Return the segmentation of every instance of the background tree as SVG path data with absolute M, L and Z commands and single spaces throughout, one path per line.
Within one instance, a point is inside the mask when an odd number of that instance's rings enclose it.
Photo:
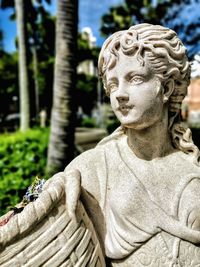
M 167 26 L 175 30 L 178 34 L 180 38 L 186 46 L 188 51 L 188 55 L 190 59 L 193 59 L 194 55 L 196 55 L 200 50 L 200 12 L 199 14 L 200 6 L 200 2 L 199 0 L 193 1 L 189 0 L 191 1 L 184 1 L 180 4 L 179 5 L 175 4 L 172 9 L 167 15 L 164 21 L 165 26 Z
M 97 99 L 97 84 L 98 82 L 97 73 L 93 74 L 87 74 L 83 72 L 79 73 L 78 73 L 77 77 L 76 92 L 76 108 L 81 107 L 84 113 L 88 115 L 89 116 L 91 116 L 91 112 L 95 105 L 96 105 Z M 79 33 L 78 36 L 78 45 L 77 58 L 78 62 L 77 63 L 78 65 L 83 63 L 84 65 L 84 61 L 91 61 L 96 69 L 97 69 L 98 56 L 100 51 L 100 48 L 95 46 L 96 47 L 91 47 L 87 38 L 84 37 L 83 34 Z
M 27 0 L 24 1 L 26 12 L 26 25 L 25 25 L 27 32 L 27 58 L 28 74 L 29 88 L 30 110 L 30 115 L 32 119 L 32 123 L 35 122 L 35 118 L 37 118 L 39 110 L 44 108 L 50 113 L 52 101 L 53 68 L 55 51 L 55 42 L 51 40 L 55 40 L 55 18 L 50 15 L 44 8 L 44 2 L 49 3 L 52 1 L 48 0 Z M 1 8 L 4 9 L 9 8 L 13 8 L 13 12 L 10 17 L 11 21 L 16 19 L 16 14 L 14 4 L 14 0 L 1 0 Z M 19 95 L 17 91 L 18 87 L 13 84 L 13 87 L 15 87 L 15 95 Z M 16 40 L 16 46 L 18 49 L 18 37 Z M 20 95 L 18 99 L 21 99 Z M 3 66 L 6 64 L 2 64 Z
M 46 110 L 49 118 L 52 105 L 53 73 L 53 70 L 55 54 L 55 42 L 51 40 L 55 40 L 55 17 L 53 17 L 46 11 L 44 3 L 50 3 L 50 0 L 26 0 L 26 15 L 27 41 L 27 52 L 28 70 L 30 102 L 30 106 L 31 126 L 39 124 L 38 111 L 44 109 Z M 8 93 L 9 97 L 3 97 L 2 99 L 6 100 L 0 108 L 0 112 L 4 118 L 9 114 L 14 113 L 18 113 L 18 100 L 21 96 L 17 93 L 19 88 L 17 83 L 18 79 L 16 75 L 18 67 L 15 65 L 18 58 L 18 49 L 13 55 L 6 53 L 7 54 L 4 58 L 4 62 L 1 62 L 3 57 L 0 58 L 1 72 L 2 73 L 7 73 L 6 77 L 0 76 L 2 96 Z M 97 78 L 83 73 L 77 76 L 78 83 L 76 87 L 78 98 L 75 104 L 75 108 L 81 106 L 83 110 L 87 115 L 91 115 L 92 108 L 96 105 L 97 97 Z M 78 50 L 76 56 L 78 64 L 86 60 L 92 60 L 97 67 L 99 48 L 95 47 L 91 48 L 87 40 L 83 38 L 82 34 L 78 34 Z M 11 20 L 16 19 L 15 9 L 14 8 L 14 0 L 1 0 L 1 9 L 9 8 L 13 8 L 13 13 L 10 17 Z M 5 88 L 9 77 L 11 77 L 12 86 L 7 89 Z M 13 99 L 17 99 L 15 102 L 15 110 L 12 109 L 13 103 Z M 18 47 L 18 39 L 16 39 L 16 47 Z M 88 99 L 90 100 L 88 106 L 86 103 Z M 7 63 L 5 60 L 8 59 Z
M 4 51 L 0 51 L 0 103 L 0 117 L 3 122 L 5 118 L 11 111 L 17 112 L 14 110 L 18 107 L 14 106 L 16 101 L 12 101 L 18 99 L 19 96 L 18 91 L 18 56 L 16 52 L 12 54 L 7 53 Z
M 116 31 L 126 29 L 132 25 L 139 23 L 145 23 L 160 24 L 164 26 L 167 26 L 175 30 L 183 41 L 183 43 L 187 46 L 190 58 L 192 58 L 196 52 L 200 50 L 200 14 L 196 11 L 200 9 L 200 4 L 198 0 L 195 1 L 191 0 L 162 0 L 158 1 L 148 0 L 124 0 L 124 3 L 115 7 L 111 7 L 108 13 L 102 17 L 101 26 L 101 31 L 104 36 L 107 36 L 111 34 Z M 185 19 L 186 15 L 192 12 L 193 16 L 191 16 L 191 19 Z
M 53 105 L 51 119 L 51 128 L 48 155 L 48 160 L 47 169 L 50 174 L 64 169 L 64 167 L 74 158 L 74 142 L 75 120 L 74 97 L 76 77 L 76 68 L 77 62 L 76 58 L 77 48 L 77 36 L 78 14 L 78 0 L 59 0 L 57 3 L 56 37 L 56 50 L 55 69 L 54 78 L 53 101 Z
M 0 51 L 3 51 L 3 32 L 1 28 L 0 31 Z
M 55 52 L 55 41 L 51 42 L 55 39 L 55 18 L 53 17 L 45 10 L 44 5 L 45 2 L 50 4 L 51 0 L 38 0 L 32 1 L 28 0 L 27 3 L 29 12 L 28 15 L 28 25 L 29 43 L 30 63 L 29 67 L 31 76 L 30 79 L 34 85 L 31 89 L 32 97 L 35 100 L 32 109 L 32 117 L 39 117 L 39 111 L 44 108 L 50 111 L 52 101 L 50 96 L 52 95 L 53 73 L 53 67 Z
M 27 49 L 27 40 L 26 19 L 26 15 L 25 1 L 21 0 L 15 0 L 16 15 L 17 21 L 18 40 L 19 52 L 19 77 L 20 99 L 20 127 L 21 131 L 25 131 L 29 128 L 30 124 L 30 109 L 29 88 L 28 70 Z
M 18 67 L 17 63 L 18 59 L 17 53 L 14 53 L 10 54 L 4 51 L 4 47 L 3 42 L 4 34 L 2 29 L 0 27 L 0 123 L 2 123 L 9 112 L 10 109 L 15 109 L 15 105 L 13 99 L 16 100 L 18 97 Z

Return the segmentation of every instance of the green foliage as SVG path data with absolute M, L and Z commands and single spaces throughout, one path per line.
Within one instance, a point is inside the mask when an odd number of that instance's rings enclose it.
M 32 82 L 32 86 L 36 80 L 37 81 L 39 93 L 39 110 L 46 108 L 49 114 L 50 113 L 52 102 L 53 76 L 54 61 L 55 49 L 55 17 L 51 16 L 45 9 L 43 3 L 45 1 L 36 1 L 39 3 L 35 6 L 34 2 L 28 1 L 29 6 L 27 9 L 29 14 L 27 19 L 28 23 L 29 44 L 28 45 L 29 49 L 29 53 L 30 71 Z M 32 92 L 33 100 L 35 93 L 35 89 L 33 85 Z M 35 68 L 33 67 L 36 63 Z
M 120 123 L 116 118 L 112 118 L 114 119 L 112 120 L 107 121 L 106 126 L 106 128 L 109 134 L 110 134 L 116 130 L 120 125 Z
M 45 9 L 44 3 L 50 4 L 51 0 L 26 0 L 24 3 L 26 18 L 26 24 L 25 26 L 28 34 L 27 47 L 27 55 L 29 71 L 29 86 L 31 102 L 31 116 L 35 117 L 35 107 L 35 81 L 37 78 L 37 83 L 39 88 L 40 106 L 40 110 L 46 108 L 49 114 L 50 113 L 52 100 L 53 69 L 55 49 L 55 17 L 52 17 Z M 6 91 L 6 94 L 12 91 L 14 95 L 18 95 L 18 71 L 17 73 L 18 65 L 13 68 L 14 60 L 12 63 L 13 56 L 6 53 L 4 53 L 4 57 L 0 56 L 0 94 Z M 5 105 L 0 105 L 0 114 L 2 113 L 6 115 L 12 112 L 10 109 L 10 104 L 12 104 L 12 96 L 7 98 L 0 95 L 0 100 Z M 13 12 L 10 18 L 16 19 L 15 16 L 14 0 L 2 0 L 0 3 L 0 8 L 4 9 L 11 8 Z M 35 71 L 33 62 L 34 55 L 37 62 L 37 68 Z M 0 30 L 0 42 L 3 37 Z M 16 47 L 18 46 L 18 42 L 16 40 Z M 10 85 L 6 85 L 9 81 Z M 14 112 L 18 112 L 16 109 Z M 7 72 L 9 76 L 8 78 Z
M 3 9 L 10 8 L 14 8 L 14 0 L 1 0 L 0 3 L 0 7 Z
M 16 53 L 11 54 L 1 51 L 0 54 L 0 72 L 1 82 L 0 89 L 0 93 L 4 93 L 8 94 L 12 92 L 15 92 L 16 94 L 17 89 L 15 85 L 16 82 L 17 84 L 17 66 L 18 68 L 17 62 L 18 58 Z
M 1 28 L 0 29 L 0 51 L 4 50 L 3 49 L 3 32 Z
M 77 96 L 76 102 L 77 106 L 81 106 L 85 114 L 91 115 L 91 111 L 95 104 L 97 99 L 97 84 L 98 80 L 97 77 L 95 77 L 88 75 L 83 74 L 79 74 L 78 77 L 77 83 L 77 87 L 76 98 Z
M 82 128 L 83 127 L 92 128 L 97 127 L 96 120 L 93 118 L 89 117 L 85 117 L 85 119 L 84 117 L 81 123 Z
M 129 11 L 124 4 L 121 6 L 110 7 L 109 13 L 103 15 L 101 19 L 101 26 L 100 30 L 103 36 L 107 36 L 115 32 L 116 31 L 126 29 L 131 26 L 132 19 L 131 15 Z
M 32 182 L 36 176 L 43 178 L 45 178 L 45 172 L 47 148 L 49 129 L 36 129 L 34 130 L 30 130 L 25 133 L 18 132 L 13 134 L 4 134 L 0 136 L 0 208 L 0 215 L 4 214 L 10 207 L 16 205 L 22 198 L 25 193 L 27 188 Z
M 126 29 L 135 24 L 139 23 L 143 23 L 162 24 L 162 19 L 166 16 L 168 11 L 173 5 L 178 4 L 182 2 L 187 2 L 186 1 L 175 0 L 177 1 L 167 0 L 154 1 L 150 0 L 124 0 L 124 4 L 120 5 L 110 8 L 109 13 L 105 14 L 102 18 L 101 25 L 102 23 L 101 30 L 102 34 L 107 36 L 107 35 L 111 34 L 116 31 Z
M 1 51 L 0 52 L 0 117 L 2 113 L 3 114 L 8 114 L 9 112 L 9 106 L 13 103 L 12 98 L 14 96 L 18 96 L 18 79 L 17 74 L 18 68 L 17 57 L 17 53 L 9 54 L 5 52 Z
M 100 50 L 100 48 L 98 47 L 93 47 L 91 48 L 89 44 L 87 39 L 84 38 L 84 36 L 81 36 L 83 35 L 79 33 L 77 42 L 78 46 L 77 63 L 80 63 L 85 60 L 93 60 L 95 64 L 96 67 L 97 65 L 98 57 Z
M 200 1 L 196 1 L 188 0 L 189 1 L 184 1 L 179 5 L 174 5 L 173 9 L 170 11 L 164 21 L 166 26 L 173 29 L 173 30 L 177 32 L 184 45 L 187 47 L 188 56 L 190 60 L 192 60 L 195 54 L 199 53 L 200 49 L 200 15 L 199 11 L 200 7 Z
M 145 23 L 158 24 L 169 27 L 176 31 L 188 49 L 189 56 L 192 58 L 193 55 L 199 51 L 200 41 L 199 42 L 200 33 L 199 26 L 200 16 L 198 11 L 199 9 L 199 1 L 186 0 L 180 1 L 182 0 L 161 0 L 157 1 L 149 0 L 125 0 L 122 4 L 117 6 L 111 7 L 108 13 L 102 16 L 101 21 L 101 30 L 102 35 L 107 36 L 117 31 L 127 29 L 132 25 L 140 23 Z M 191 14 L 191 18 L 185 19 L 186 14 Z
M 52 103 L 53 75 L 55 51 L 55 24 L 56 18 L 51 16 L 46 10 L 43 2 L 50 2 L 46 0 L 34 0 L 36 1 L 27 0 L 25 5 L 26 11 L 26 25 L 28 33 L 28 47 L 29 81 L 31 112 L 31 117 L 33 118 L 37 117 L 35 101 L 36 97 L 36 92 L 35 88 L 37 83 L 39 94 L 39 110 L 46 109 L 48 116 L 51 111 Z M 5 116 L 13 112 L 18 113 L 19 102 L 14 103 L 12 99 L 14 95 L 18 96 L 18 75 L 17 52 L 12 55 L 2 52 L 4 54 L 0 58 L 0 117 Z M 77 105 L 80 104 L 86 114 L 90 114 L 91 110 L 95 103 L 97 96 L 97 78 L 82 75 L 78 77 L 77 92 Z M 99 48 L 91 48 L 87 40 L 79 33 L 78 39 L 77 64 L 86 60 L 92 60 L 97 67 Z M 3 0 L 1 4 L 2 9 L 13 8 L 13 14 L 15 13 L 14 6 L 14 1 Z M 31 120 L 35 122 L 37 120 Z M 15 111 L 13 108 L 14 105 Z

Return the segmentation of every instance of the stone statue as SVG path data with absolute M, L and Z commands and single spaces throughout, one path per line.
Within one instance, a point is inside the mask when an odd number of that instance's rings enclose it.
M 85 152 L 76 158 L 68 165 L 63 173 L 59 173 L 45 183 L 43 191 L 36 201 L 28 205 L 19 216 L 26 212 L 32 216 L 29 205 L 35 205 L 37 201 L 44 207 L 48 201 L 46 196 L 47 192 L 54 192 L 50 199 L 57 203 L 52 196 L 62 196 L 61 192 L 66 192 L 66 197 L 60 199 L 62 213 L 65 206 L 72 225 L 77 225 L 86 215 L 85 210 L 92 223 L 92 229 L 93 243 L 97 252 L 95 262 L 85 256 L 90 254 L 82 254 L 86 262 L 81 265 L 73 265 L 72 260 L 65 265 L 47 265 L 33 265 L 38 266 L 105 266 L 104 258 L 108 259 L 106 266 L 121 267 L 167 267 L 171 266 L 192 267 L 200 266 L 200 170 L 199 166 L 200 156 L 199 150 L 193 143 L 190 130 L 183 127 L 180 122 L 180 111 L 182 101 L 186 94 L 190 75 L 190 67 L 186 54 L 186 50 L 174 31 L 157 25 L 140 24 L 123 31 L 116 32 L 105 41 L 99 56 L 99 71 L 102 78 L 106 92 L 110 97 L 112 109 L 121 123 L 120 127 L 112 134 L 104 139 L 93 149 Z M 54 221 L 59 212 L 55 211 L 48 219 Z M 64 249 L 69 255 L 75 248 L 68 246 Z M 83 238 L 77 241 L 80 247 Z M 47 214 L 48 210 L 43 208 L 43 213 Z M 7 224 L 11 224 L 16 215 Z M 41 222 L 44 215 L 39 215 Z M 20 266 L 33 266 L 29 264 Z M 4 243 L 1 238 L 0 244 Z M 63 244 L 68 242 L 64 239 Z

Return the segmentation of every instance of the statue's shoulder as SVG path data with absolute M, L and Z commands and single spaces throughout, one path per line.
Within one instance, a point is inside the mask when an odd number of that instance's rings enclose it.
M 116 144 L 117 140 L 116 138 L 116 134 L 111 134 L 105 138 L 94 148 L 84 152 L 78 156 L 65 168 L 64 172 L 67 176 L 70 172 L 74 170 L 78 170 L 80 174 L 81 178 L 81 183 L 82 187 L 94 197 L 99 202 L 103 201 L 106 190 L 106 186 L 108 175 L 108 164 L 112 161 L 113 157 L 117 153 L 117 148 Z
M 200 176 L 200 163 L 196 154 L 197 153 L 185 153 L 182 151 L 180 151 L 175 155 L 176 163 L 180 163 L 180 168 L 186 171 L 186 173 L 190 172 L 195 173 Z
M 119 127 L 111 134 L 103 138 L 97 145 L 97 146 L 92 149 L 88 150 L 84 152 L 78 156 L 66 167 L 65 171 L 72 168 L 76 168 L 79 167 L 78 169 L 86 167 L 88 170 L 88 164 L 89 166 L 94 165 L 94 167 L 96 163 L 101 163 L 101 167 L 103 168 L 103 164 L 102 166 L 103 161 L 105 161 L 105 154 L 109 152 L 114 152 L 116 145 L 116 144 L 120 138 L 124 135 L 123 131 L 121 127 Z
M 97 160 L 97 158 L 99 162 L 104 156 L 104 149 L 106 149 L 102 146 L 100 147 L 96 147 L 88 150 L 82 153 L 72 160 L 69 164 L 65 169 L 65 172 L 69 170 L 67 169 L 78 169 L 80 170 L 84 168 L 88 168 L 88 166 L 92 166 Z

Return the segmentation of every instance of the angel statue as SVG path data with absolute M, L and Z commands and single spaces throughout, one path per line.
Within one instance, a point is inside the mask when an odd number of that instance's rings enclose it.
M 164 27 L 145 23 L 133 26 L 128 29 L 114 33 L 105 42 L 101 50 L 99 58 L 99 70 L 106 92 L 110 97 L 111 107 L 122 125 L 109 136 L 103 139 L 96 147 L 81 154 L 70 163 L 63 172 L 57 174 L 47 181 L 37 199 L 26 206 L 21 213 L 15 215 L 4 225 L 0 227 L 0 266 L 4 267 L 11 266 L 77 266 L 150 267 L 200 267 L 200 154 L 198 148 L 193 143 L 190 130 L 183 127 L 180 121 L 181 103 L 187 92 L 190 76 L 190 66 L 186 54 L 186 50 L 174 31 Z

